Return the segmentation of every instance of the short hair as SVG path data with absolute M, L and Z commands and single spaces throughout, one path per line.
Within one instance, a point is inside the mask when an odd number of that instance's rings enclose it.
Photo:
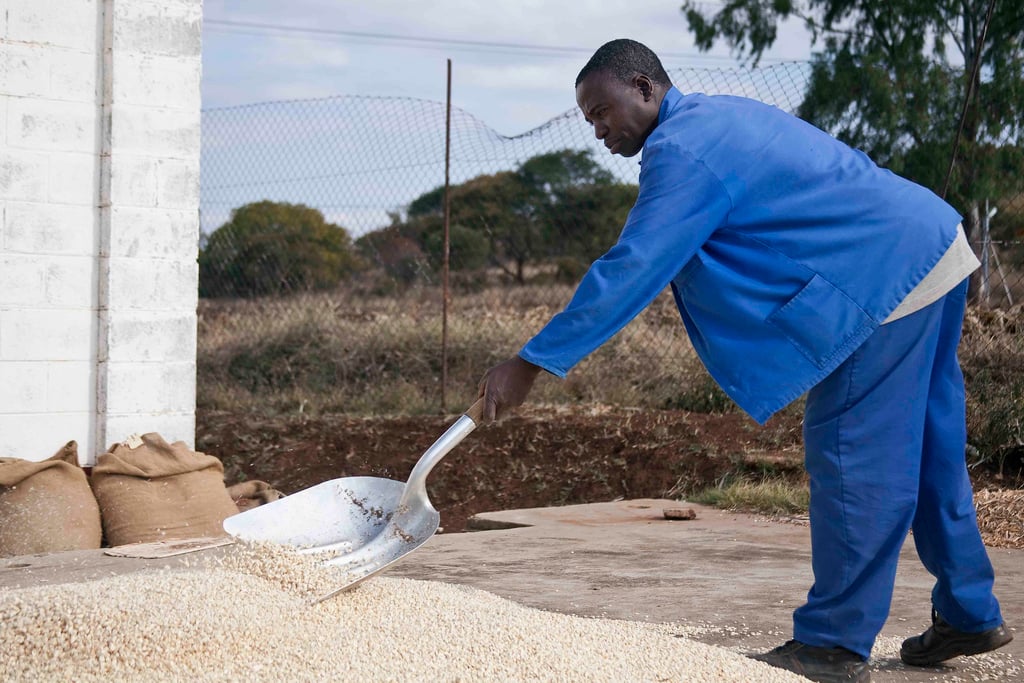
M 606 43 L 599 48 L 579 73 L 574 86 L 578 85 L 593 72 L 606 72 L 623 82 L 628 83 L 638 74 L 647 76 L 653 82 L 666 87 L 671 87 L 671 81 L 658 57 L 651 49 L 636 41 L 629 39 L 617 39 Z

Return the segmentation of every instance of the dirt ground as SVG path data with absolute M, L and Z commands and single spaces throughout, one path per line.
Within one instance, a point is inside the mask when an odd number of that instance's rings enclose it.
M 742 414 L 703 414 L 675 411 L 635 411 L 612 408 L 533 407 L 476 429 L 436 467 L 427 480 L 431 503 L 440 511 L 442 529 L 451 532 L 466 530 L 466 519 L 480 512 L 642 498 L 677 498 L 713 485 L 738 472 L 757 479 L 766 474 L 804 482 L 799 414 L 782 413 L 762 428 Z M 270 417 L 199 411 L 196 449 L 223 459 L 227 484 L 249 479 L 263 480 L 286 495 L 333 478 L 352 476 L 376 476 L 405 481 L 418 458 L 454 420 L 456 415 L 365 418 L 338 415 Z M 1024 479 L 1020 472 L 1000 477 L 992 472 L 972 470 L 976 489 L 1021 489 Z M 1024 491 L 1018 509 L 1008 511 L 1024 518 Z

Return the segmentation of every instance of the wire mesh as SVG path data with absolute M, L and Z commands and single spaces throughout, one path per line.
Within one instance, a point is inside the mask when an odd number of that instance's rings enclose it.
M 241 341 L 299 334 L 310 344 L 328 328 L 336 353 L 344 353 L 346 339 L 370 335 L 378 346 L 396 345 L 386 360 L 355 359 L 332 369 L 333 376 L 386 370 L 401 357 L 402 373 L 419 366 L 425 374 L 440 375 L 442 228 L 446 108 L 443 102 L 394 97 L 341 96 L 204 110 L 202 117 L 200 286 L 200 355 L 213 354 Z M 514 138 L 501 136 L 468 112 L 454 109 L 451 116 L 451 313 L 453 345 L 487 344 L 498 358 L 510 355 L 567 302 L 587 263 L 611 245 L 636 195 L 637 161 L 608 155 L 576 108 Z M 1024 259 L 1024 191 L 969 207 L 978 228 L 970 236 L 983 266 L 972 282 L 972 305 L 1017 316 L 1024 293 L 1021 270 Z M 681 69 L 669 73 L 681 91 L 748 96 L 796 113 L 812 75 L 809 63 L 788 63 L 753 69 Z M 607 354 L 626 347 L 641 357 L 654 360 L 689 356 L 691 349 L 667 292 L 616 337 Z M 250 385 L 287 383 L 287 378 L 263 372 Z M 975 335 L 971 344 L 995 344 L 991 336 Z

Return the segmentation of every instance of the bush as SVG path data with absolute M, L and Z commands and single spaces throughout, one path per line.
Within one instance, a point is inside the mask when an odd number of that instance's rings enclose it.
M 967 390 L 967 425 L 969 438 L 968 461 L 973 468 L 981 466 L 1000 473 L 1013 474 L 1024 468 L 1024 336 L 1024 307 L 1019 305 L 1009 309 L 993 310 L 974 307 L 969 308 L 965 317 L 964 336 L 960 354 Z
M 968 462 L 971 467 L 982 467 L 1003 474 L 1013 474 L 1024 468 L 1024 377 L 1021 373 L 1022 368 L 1018 367 L 1013 377 L 1000 377 L 1004 372 L 988 369 L 975 369 L 969 376 L 967 420 L 969 437 Z
M 254 297 L 327 289 L 337 285 L 359 268 L 359 262 L 353 250 L 350 237 L 344 228 L 327 222 L 319 211 L 303 205 L 263 201 L 240 207 L 233 212 L 230 221 L 213 232 L 201 247 L 199 257 L 199 293 L 201 297 Z

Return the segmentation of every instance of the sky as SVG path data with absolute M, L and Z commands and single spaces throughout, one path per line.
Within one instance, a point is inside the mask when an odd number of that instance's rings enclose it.
M 577 73 L 596 48 L 608 40 L 625 37 L 641 41 L 658 53 L 667 69 L 679 67 L 734 67 L 740 64 L 725 45 L 717 45 L 711 53 L 701 53 L 695 48 L 678 0 L 420 0 L 204 0 L 202 107 L 208 109 L 270 101 L 350 95 L 397 96 L 446 101 L 447 59 L 452 60 L 452 103 L 503 135 L 512 136 L 532 129 L 575 106 L 573 83 Z M 781 26 L 779 39 L 761 64 L 808 60 L 811 53 L 810 36 L 797 20 Z M 709 11 L 721 4 L 708 2 Z

